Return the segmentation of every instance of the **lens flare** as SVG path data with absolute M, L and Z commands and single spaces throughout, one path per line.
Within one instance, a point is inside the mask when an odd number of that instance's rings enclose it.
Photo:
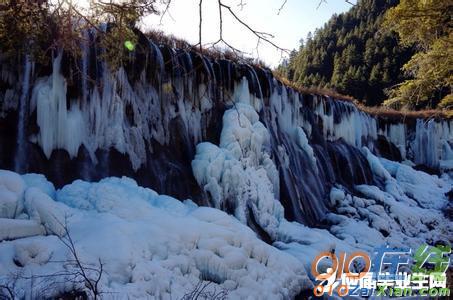
M 129 50 L 130 51 L 134 51 L 135 47 L 135 45 L 130 41 L 128 40 L 124 42 L 124 44 L 125 48 Z

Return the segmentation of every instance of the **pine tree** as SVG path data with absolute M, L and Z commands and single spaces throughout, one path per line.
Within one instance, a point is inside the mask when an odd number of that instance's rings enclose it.
M 402 76 L 400 70 L 413 53 L 413 48 L 399 45 L 396 33 L 382 30 L 383 17 L 387 10 L 396 4 L 396 0 L 362 0 L 348 12 L 333 16 L 324 26 L 313 34 L 309 34 L 305 40 L 305 44 L 298 50 L 296 56 L 291 59 L 288 67 L 294 75 L 292 79 L 296 84 L 317 86 L 325 84 L 341 93 L 351 95 L 369 105 L 376 105 L 381 103 L 387 98 L 383 91 L 402 82 L 406 77 Z M 386 58 L 390 60 L 383 66 Z

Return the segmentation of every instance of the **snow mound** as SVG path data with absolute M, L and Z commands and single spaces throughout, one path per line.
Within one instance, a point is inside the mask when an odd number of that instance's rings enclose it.
M 452 187 L 451 180 L 447 178 L 441 178 L 415 170 L 406 165 L 374 156 L 368 149 L 364 148 L 364 152 L 376 177 L 383 181 L 383 186 L 360 185 L 355 187 L 354 196 L 340 186 L 332 188 L 330 195 L 330 203 L 333 211 L 326 217 L 332 225 L 329 230 L 335 237 L 354 247 L 370 251 L 374 248 L 386 244 L 395 247 L 410 247 L 414 249 L 424 243 L 434 244 L 439 241 L 449 241 L 453 235 L 453 223 L 442 213 L 442 209 L 449 203 L 445 195 Z
M 15 255 L 14 257 L 15 263 L 21 266 L 26 266 L 31 264 L 35 264 L 42 265 L 48 263 L 51 258 L 52 253 L 46 245 L 45 240 L 37 240 L 35 241 L 29 241 L 17 243 L 14 250 Z
M 21 176 L 24 181 L 26 186 L 29 187 L 35 187 L 37 188 L 52 198 L 55 198 L 56 193 L 54 185 L 49 181 L 47 179 L 44 175 L 40 174 L 30 173 L 29 174 L 25 174 Z
M 61 237 L 65 235 L 66 233 L 64 228 L 66 223 L 66 218 L 70 215 L 69 209 L 65 206 L 57 203 L 46 194 L 37 188 L 31 187 L 26 190 L 25 197 L 25 209 L 29 217 L 44 226 L 48 234 L 54 234 Z
M 42 235 L 45 233 L 45 229 L 40 224 L 35 221 L 31 220 L 9 219 L 0 218 L 0 241 L 7 240 L 12 240 L 21 238 L 26 237 L 38 235 Z
M 393 178 L 390 184 L 397 184 L 409 198 L 414 199 L 422 207 L 440 209 L 444 207 L 447 203 L 446 199 L 443 195 L 452 188 L 451 182 L 443 180 L 436 175 L 432 175 L 419 171 L 415 170 L 409 166 L 381 158 L 380 161 L 384 168 L 386 168 Z M 387 187 L 388 190 L 391 187 Z
M 19 175 L 13 172 L 5 170 L 0 170 L 0 218 L 13 218 L 17 216 L 22 212 L 23 208 L 23 195 L 25 187 L 25 183 Z

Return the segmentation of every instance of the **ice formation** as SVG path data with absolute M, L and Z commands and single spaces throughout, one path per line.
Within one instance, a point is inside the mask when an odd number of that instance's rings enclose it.
M 409 246 L 416 249 L 422 243 L 433 243 L 441 241 L 449 241 L 452 234 L 452 223 L 441 211 L 449 203 L 445 194 L 452 189 L 452 180 L 447 176 L 441 178 L 418 171 L 407 165 L 376 157 L 368 148 L 363 147 L 362 151 L 379 186 L 363 184 L 354 186 L 352 191 L 339 185 L 332 187 L 329 198 L 330 211 L 325 218 L 331 225 L 328 230 L 310 228 L 295 222 L 288 222 L 283 215 L 283 209 L 278 198 L 279 182 L 274 181 L 277 172 L 268 152 L 269 134 L 259 121 L 251 105 L 238 103 L 235 107 L 225 112 L 223 129 L 219 146 L 207 143 L 197 145 L 197 153 L 192 165 L 195 176 L 199 183 L 209 193 L 214 206 L 233 213 L 238 219 L 252 227 L 258 225 L 271 237 L 275 246 L 297 257 L 309 272 L 311 261 L 319 251 L 332 249 L 343 250 L 359 249 L 369 251 L 383 245 L 396 247 Z M 250 224 L 251 219 L 258 224 Z
M 365 113 L 360 111 L 351 103 L 345 102 L 331 107 L 331 113 L 326 113 L 325 102 L 321 100 L 316 103 L 315 113 L 322 118 L 323 130 L 323 135 L 330 140 L 337 140 L 341 138 L 353 146 L 360 147 L 363 145 L 363 141 L 374 140 L 377 138 L 377 127 L 375 119 Z M 340 118 L 340 120 L 336 122 L 335 118 Z
M 162 145 L 168 144 L 171 136 L 169 122 L 177 116 L 181 118 L 188 136 L 195 142 L 201 140 L 201 130 L 200 126 L 202 113 L 212 107 L 210 98 L 202 97 L 200 105 L 196 110 L 192 110 L 192 105 L 183 92 L 171 100 L 175 103 L 163 103 L 168 99 L 158 93 L 155 87 L 144 79 L 135 85 L 131 85 L 123 67 L 113 73 L 105 65 L 102 75 L 102 91 L 96 87 L 88 89 L 84 83 L 83 95 L 84 101 L 69 100 L 69 108 L 67 102 L 67 83 L 61 72 L 62 52 L 53 60 L 53 70 L 50 76 L 37 79 L 33 89 L 30 108 L 30 114 L 36 110 L 39 132 L 36 137 L 32 137 L 42 148 L 47 158 L 51 156 L 53 149 L 65 149 L 72 158 L 77 156 L 80 146 L 84 145 L 89 152 L 91 160 L 97 163 L 96 150 L 114 148 L 121 153 L 127 154 L 135 171 L 147 162 L 147 150 L 152 139 L 156 140 Z M 172 86 L 183 86 L 182 80 L 176 80 L 167 86 L 170 90 L 163 93 L 171 93 Z M 200 94 L 207 88 L 200 85 Z M 161 113 L 165 106 L 165 114 Z
M 453 166 L 453 152 L 452 148 L 453 134 L 453 121 L 447 121 L 437 122 L 434 120 L 424 120 L 418 119 L 416 125 L 416 135 L 412 144 L 413 150 L 413 159 L 415 163 L 425 164 L 432 167 L 440 167 L 447 170 L 451 169 Z
M 79 148 L 82 144 L 86 131 L 85 125 L 81 111 L 77 105 L 73 105 L 68 110 L 66 96 L 66 83 L 65 79 L 60 72 L 62 53 L 59 54 L 53 63 L 53 71 L 52 75 L 46 78 L 42 78 L 36 82 L 33 92 L 31 108 L 32 112 L 36 106 L 37 114 L 37 124 L 41 130 L 37 138 L 38 143 L 40 144 L 46 156 L 49 158 L 53 149 L 65 149 L 71 157 L 76 156 Z
M 192 164 L 194 175 L 199 183 L 210 196 L 215 207 L 234 214 L 238 219 L 247 224 L 251 217 L 271 236 L 275 236 L 275 232 L 280 222 L 283 218 L 283 208 L 278 200 L 279 189 L 278 172 L 267 151 L 270 147 L 269 132 L 259 120 L 258 115 L 250 105 L 238 102 L 235 107 L 225 112 L 223 120 L 224 127 L 221 134 L 220 147 L 207 143 L 202 143 L 197 146 L 197 153 Z
M 96 64 L 99 84 L 92 86 L 87 81 L 91 66 L 88 57 L 94 49 L 84 46 L 81 65 L 83 73 L 79 99 L 68 99 L 67 80 L 62 73 L 62 52 L 54 57 L 51 75 L 33 79 L 30 74 L 34 74 L 32 64 L 27 60 L 24 69 L 19 111 L 18 141 L 23 149 L 27 139 L 39 144 L 48 159 L 55 149 L 65 149 L 72 158 L 76 157 L 82 145 L 88 150 L 92 162 L 97 163 L 96 150 L 113 148 L 128 156 L 134 171 L 146 164 L 149 151 L 153 152 L 153 143 L 157 141 L 161 145 L 168 145 L 171 139 L 172 124 L 176 119 L 182 123 L 182 131 L 190 144 L 194 145 L 206 138 L 209 119 L 214 109 L 219 106 L 219 96 L 229 104 L 247 93 L 252 106 L 258 113 L 269 110 L 265 125 L 284 131 L 294 131 L 298 127 L 303 128 L 305 135 L 310 139 L 313 127 L 318 126 L 312 119 L 320 118 L 323 138 L 333 142 L 340 139 L 355 147 L 367 146 L 374 152 L 373 142 L 381 135 L 398 148 L 402 157 L 430 167 L 450 170 L 453 164 L 452 144 L 453 136 L 453 120 L 416 120 L 416 124 L 388 122 L 360 111 L 353 103 L 315 95 L 307 102 L 306 97 L 289 88 L 279 86 L 276 80 L 268 74 L 260 75 L 249 66 L 239 78 L 224 78 L 229 75 L 233 77 L 231 62 L 202 60 L 203 75 L 181 76 L 182 69 L 194 68 L 201 58 L 197 55 L 160 48 L 149 41 L 149 60 L 154 62 L 152 70 L 142 70 L 133 81 L 124 67 L 112 73 L 105 63 Z M 26 111 L 31 115 L 36 112 L 38 131 L 35 136 L 27 137 L 24 133 L 24 119 Z M 2 115 L 14 105 L 14 89 L 3 91 Z M 164 51 L 170 51 L 170 60 L 176 65 L 168 75 L 162 65 Z M 2 75 L 5 82 L 13 81 L 12 75 L 2 68 Z M 26 153 L 18 152 L 15 163 L 21 165 Z M 261 76 L 266 76 L 268 95 L 266 97 Z M 148 80 L 151 76 L 158 76 L 158 85 Z M 26 103 L 29 96 L 27 90 L 31 90 L 30 105 Z M 311 157 L 309 148 L 305 148 Z
M 90 183 L 79 180 L 56 191 L 43 176 L 35 174 L 20 175 L 9 171 L 0 171 L 0 202 L 7 207 L 8 214 L 0 218 L 0 282 L 7 283 L 14 281 L 18 295 L 26 297 L 51 296 L 83 287 L 72 281 L 50 287 L 46 275 L 68 270 L 64 263 L 72 259 L 68 249 L 58 237 L 65 238 L 64 225 L 68 229 L 83 263 L 95 268 L 100 257 L 105 269 L 105 276 L 100 284 L 103 292 L 144 299 L 150 295 L 165 299 L 182 297 L 203 279 L 219 290 L 225 289 L 231 298 L 290 298 L 312 285 L 308 277 L 312 259 L 320 252 L 333 249 L 347 251 L 358 249 L 370 251 L 381 245 L 418 247 L 422 243 L 449 240 L 452 234 L 452 223 L 440 211 L 448 203 L 444 193 L 451 189 L 451 179 L 426 174 L 403 164 L 376 157 L 364 148 L 375 175 L 383 180 L 382 187 L 367 185 L 356 186 L 353 194 L 340 186 L 332 188 L 329 199 L 331 211 L 326 217 L 332 225 L 329 229 L 310 228 L 295 222 L 288 222 L 283 216 L 283 208 L 275 196 L 272 172 L 276 170 L 265 153 L 266 136 L 251 106 L 239 104 L 236 109 L 225 112 L 225 118 L 236 116 L 236 124 L 231 122 L 221 147 L 206 143 L 199 144 L 193 170 L 208 189 L 219 192 L 214 206 L 228 210 L 224 205 L 233 209 L 234 217 L 214 208 L 199 207 L 189 199 L 183 202 L 139 186 L 130 178 L 107 178 L 97 183 Z M 272 246 L 261 241 L 253 231 L 244 224 L 249 220 L 244 214 L 253 214 L 257 224 L 272 237 Z M 35 286 L 28 288 L 30 276 L 35 276 Z M 258 134 L 261 138 L 249 138 Z
M 396 247 L 408 246 L 415 249 L 421 244 L 426 242 L 433 243 L 450 240 L 452 234 L 451 221 L 443 214 L 442 209 L 447 206 L 448 200 L 445 195 L 452 187 L 451 179 L 443 180 L 436 176 L 417 171 L 406 165 L 384 159 L 379 159 L 373 155 L 365 147 L 364 151 L 368 154 L 368 160 L 372 160 L 373 171 L 376 176 L 382 179 L 384 183 L 382 188 L 369 185 L 360 185 L 355 187 L 355 195 L 339 191 L 340 187 L 333 189 L 330 195 L 334 210 L 328 217 L 335 225 L 329 230 L 336 236 L 347 241 L 350 246 L 356 244 L 358 248 L 370 250 L 381 245 L 386 244 Z
M 211 288 L 226 289 L 231 298 L 277 298 L 284 299 L 295 296 L 303 287 L 310 287 L 310 283 L 301 264 L 293 257 L 278 250 L 258 239 L 253 231 L 222 211 L 206 207 L 199 207 L 191 201 L 181 202 L 171 197 L 159 195 L 150 189 L 139 187 L 134 180 L 127 178 L 107 178 L 98 183 L 77 181 L 58 190 L 54 200 L 37 187 L 28 187 L 20 176 L 11 172 L 4 172 L 1 182 L 13 187 L 23 187 L 25 194 L 18 197 L 21 202 L 25 196 L 25 203 L 19 219 L 9 218 L 0 220 L 1 227 L 0 236 L 3 241 L 0 245 L 0 282 L 7 283 L 17 274 L 16 283 L 18 296 L 34 297 L 29 294 L 50 296 L 81 287 L 68 279 L 68 283 L 48 288 L 49 282 L 38 276 L 64 271 L 64 262 L 73 259 L 67 248 L 54 234 L 62 224 L 67 226 L 82 262 L 94 267 L 100 258 L 105 267 L 105 273 L 101 283 L 101 290 L 106 293 L 114 293 L 120 297 L 146 298 L 151 295 L 161 299 L 179 298 L 192 291 L 200 280 L 213 282 Z M 33 290 L 28 289 L 28 276 L 36 276 Z M 40 176 L 33 181 L 41 181 L 40 187 L 49 184 Z M 14 233 L 9 235 L 3 235 L 7 229 Z M 0 196 L 4 200 L 5 191 Z

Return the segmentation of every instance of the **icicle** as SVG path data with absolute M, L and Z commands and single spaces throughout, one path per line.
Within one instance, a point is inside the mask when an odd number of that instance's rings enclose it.
M 433 119 L 426 121 L 417 118 L 415 138 L 412 144 L 414 158 L 414 162 L 418 164 L 423 164 L 434 168 L 439 167 L 441 160 L 444 167 L 448 166 L 453 163 L 453 157 L 451 153 L 451 145 L 453 142 L 453 121 L 443 121 L 439 122 Z
M 402 159 L 406 159 L 406 128 L 405 124 L 399 123 L 401 124 L 386 124 L 384 129 L 379 130 L 379 134 L 383 135 L 386 137 L 388 141 L 392 143 L 399 149 Z
M 327 99 L 329 100 L 317 99 L 317 104 L 315 108 L 315 113 L 322 119 L 323 129 L 323 134 L 325 138 L 331 141 L 335 141 L 341 138 L 350 145 L 360 148 L 363 144 L 364 141 L 377 139 L 377 125 L 375 119 L 359 110 L 352 104 L 339 100 Z M 330 113 L 326 111 L 326 105 L 331 105 Z M 335 119 L 339 117 L 339 121 Z
M 28 97 L 30 86 L 30 80 L 32 69 L 32 63 L 28 55 L 25 57 L 25 61 L 23 73 L 22 86 L 21 95 L 19 101 L 18 117 L 17 140 L 17 145 L 15 163 L 15 171 L 21 173 L 25 171 L 25 161 L 27 157 L 27 145 L 25 127 L 26 129 L 26 111 L 27 107 Z
M 84 36 L 84 42 L 83 40 L 81 44 L 82 50 L 82 105 L 85 105 L 87 101 L 89 91 L 88 91 L 89 65 L 89 57 L 90 53 L 89 42 L 90 38 L 89 31 L 85 30 L 83 34 Z
M 40 129 L 37 139 L 48 159 L 51 156 L 53 149 L 65 149 L 71 157 L 75 157 L 81 144 L 85 139 L 86 134 L 85 125 L 82 113 L 77 104 L 73 104 L 68 111 L 67 106 L 66 92 L 67 86 L 66 82 L 60 72 L 62 53 L 61 51 L 53 62 L 53 72 L 51 76 L 38 80 L 33 90 L 33 96 L 34 100 L 32 102 L 36 104 L 37 112 L 37 123 Z

